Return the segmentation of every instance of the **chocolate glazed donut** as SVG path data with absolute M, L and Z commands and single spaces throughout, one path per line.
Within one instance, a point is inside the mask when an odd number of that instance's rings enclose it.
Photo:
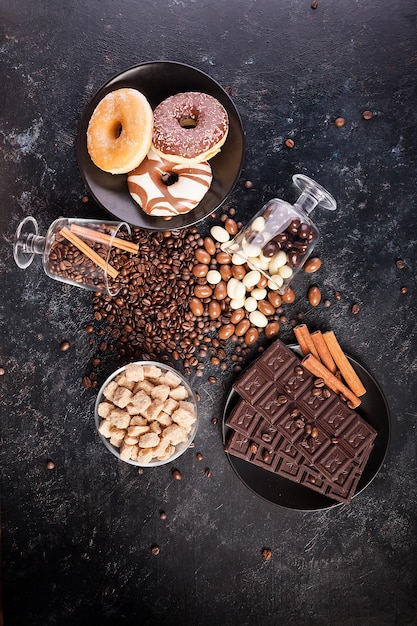
M 168 160 L 176 163 L 195 162 L 201 162 L 209 160 L 220 150 L 226 139 L 229 127 L 229 119 L 226 111 L 217 99 L 210 95 L 198 92 L 185 92 L 171 96 L 159 104 L 154 111 L 153 148 L 159 155 Z

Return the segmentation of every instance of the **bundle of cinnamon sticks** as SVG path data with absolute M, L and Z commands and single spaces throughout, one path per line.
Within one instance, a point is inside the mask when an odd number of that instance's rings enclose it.
M 356 408 L 361 402 L 360 397 L 366 393 L 366 389 L 343 351 L 333 331 L 322 332 L 318 331 L 310 332 L 305 323 L 294 327 L 294 333 L 304 357 L 302 361 L 303 366 L 315 376 L 323 379 L 326 385 L 336 393 L 342 394 L 352 408 Z

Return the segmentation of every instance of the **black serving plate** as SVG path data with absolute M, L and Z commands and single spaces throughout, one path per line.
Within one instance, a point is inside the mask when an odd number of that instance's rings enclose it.
M 340 503 L 305 487 L 232 455 L 227 453 L 230 464 L 241 481 L 253 492 L 271 503 L 290 509 L 305 511 L 315 511 L 340 506 Z M 362 402 L 355 411 L 377 431 L 374 447 L 358 484 L 354 498 L 368 486 L 378 472 L 385 458 L 390 438 L 390 419 L 388 406 L 379 385 L 370 373 L 352 357 L 347 357 L 367 390 L 366 394 L 361 398 Z M 231 430 L 226 426 L 226 421 L 240 396 L 232 389 L 226 402 L 223 417 L 223 440 L 225 444 Z M 291 345 L 290 348 L 299 355 L 301 354 L 299 347 Z
M 77 150 L 78 165 L 87 188 L 96 201 L 115 218 L 126 221 L 133 225 L 152 230 L 180 229 L 201 221 L 221 205 L 233 189 L 241 172 L 244 148 L 244 135 L 240 117 L 231 99 L 222 87 L 204 72 L 184 64 L 167 61 L 154 61 L 135 66 L 115 76 L 98 91 L 86 108 L 81 120 L 78 133 Z M 153 109 L 163 100 L 174 94 L 186 91 L 199 91 L 214 96 L 225 108 L 229 117 L 229 132 L 225 143 L 219 153 L 210 160 L 213 176 L 211 187 L 198 205 L 190 212 L 173 218 L 168 221 L 160 217 L 153 217 L 146 214 L 130 196 L 127 185 L 127 175 L 113 175 L 96 168 L 87 151 L 87 130 L 90 118 L 99 101 L 108 93 L 117 89 L 126 87 L 138 89 L 145 95 Z

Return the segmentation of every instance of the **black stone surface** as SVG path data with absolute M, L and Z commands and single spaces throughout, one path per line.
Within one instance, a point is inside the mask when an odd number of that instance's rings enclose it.
M 417 340 L 415 317 L 417 137 L 417 7 L 414 0 L 347 2 L 320 0 L 315 11 L 308 0 L 281 2 L 269 0 L 118 0 L 56 2 L 15 0 L 1 5 L 0 193 L 1 365 L 1 481 L 2 577 L 5 623 L 12 626 L 165 624 L 174 625 L 393 626 L 416 625 L 417 497 L 416 450 Z M 57 216 L 103 216 L 95 202 L 81 202 L 86 193 L 76 162 L 77 127 L 90 97 L 114 75 L 135 64 L 154 60 L 173 60 L 193 65 L 229 88 L 246 130 L 244 170 L 226 205 L 235 207 L 242 222 L 272 196 L 295 200 L 290 178 L 296 171 L 312 176 L 331 191 L 339 203 L 337 213 L 316 212 L 313 216 L 323 235 L 318 251 L 324 263 L 319 274 L 297 280 L 297 301 L 286 309 L 289 318 L 302 310 L 311 329 L 334 329 L 344 348 L 378 379 L 392 412 L 392 438 L 385 464 L 371 485 L 349 505 L 313 514 L 282 509 L 257 498 L 238 481 L 222 449 L 220 417 L 234 374 L 213 372 L 220 380 L 215 386 L 197 377 L 191 381 L 201 396 L 201 426 L 194 446 L 177 463 L 184 479 L 173 480 L 170 465 L 139 474 L 135 468 L 117 461 L 101 444 L 95 431 L 92 410 L 96 393 L 80 385 L 97 348 L 89 346 L 84 328 L 92 319 L 91 294 L 49 280 L 38 263 L 23 272 L 14 265 L 12 249 L 13 232 L 24 215 L 34 215 L 44 231 Z M 332 306 L 307 307 L 306 290 L 316 281 Z M 290 324 L 284 324 L 279 337 L 285 341 L 293 340 Z M 102 379 L 116 367 L 108 358 L 99 373 Z M 272 549 L 272 559 L 263 561 L 262 548 Z M 58 348 L 64 339 L 72 344 L 66 353 Z M 347 121 L 340 129 L 333 124 L 339 115 Z M 405 260 L 404 270 L 394 266 L 398 256 Z M 353 302 L 361 305 L 358 315 L 350 313 Z M 288 136 L 296 143 L 290 150 L 283 143 Z M 363 120 L 363 110 L 373 111 L 373 119 Z M 339 302 L 332 297 L 335 288 L 344 295 Z M 154 543 L 161 547 L 158 556 L 150 554 Z

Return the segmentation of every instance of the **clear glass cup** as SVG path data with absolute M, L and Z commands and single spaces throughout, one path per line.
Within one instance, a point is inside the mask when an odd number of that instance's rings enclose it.
M 269 288 L 283 294 L 310 255 L 319 239 L 320 232 L 308 215 L 316 206 L 332 211 L 336 209 L 336 202 L 330 193 L 319 184 L 305 175 L 297 174 L 293 176 L 293 182 L 301 192 L 299 198 L 293 205 L 283 200 L 275 198 L 266 203 L 254 216 L 244 228 L 240 230 L 234 238 L 222 245 L 222 249 L 231 255 L 233 264 L 237 265 L 246 263 L 251 269 L 256 269 L 267 278 Z
M 130 242 L 131 228 L 126 222 L 118 222 L 88 219 L 70 218 L 59 218 L 51 224 L 45 236 L 40 235 L 37 222 L 32 216 L 28 216 L 19 225 L 15 234 L 13 249 L 15 262 L 22 269 L 29 267 L 36 255 L 40 255 L 45 273 L 52 279 L 96 292 L 104 293 L 114 297 L 120 289 L 119 276 L 124 254 L 137 252 L 137 245 Z

